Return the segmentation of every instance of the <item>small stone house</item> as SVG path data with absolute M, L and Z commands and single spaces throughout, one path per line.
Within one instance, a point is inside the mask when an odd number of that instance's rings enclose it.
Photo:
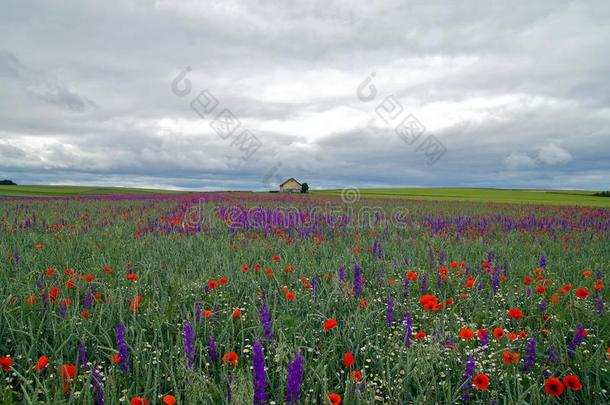
M 280 183 L 280 192 L 296 193 L 300 193 L 301 191 L 301 183 L 299 183 L 296 179 L 292 178 L 290 178 L 282 183 L 281 185 Z

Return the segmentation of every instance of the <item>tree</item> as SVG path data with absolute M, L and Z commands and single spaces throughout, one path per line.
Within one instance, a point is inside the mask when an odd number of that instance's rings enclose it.
M 301 193 L 307 193 L 309 189 L 309 187 L 307 183 L 302 183 L 301 189 Z
M 0 185 L 17 185 L 17 184 L 10 180 L 6 179 L 4 180 L 0 180 Z

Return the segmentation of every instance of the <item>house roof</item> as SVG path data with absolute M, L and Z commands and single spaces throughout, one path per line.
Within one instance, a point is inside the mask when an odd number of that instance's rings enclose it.
M 301 183 L 297 181 L 297 180 L 293 178 L 290 178 L 288 179 L 282 183 L 281 182 L 280 187 L 284 186 L 287 183 L 291 181 L 293 181 L 297 183 L 299 185 L 301 185 Z

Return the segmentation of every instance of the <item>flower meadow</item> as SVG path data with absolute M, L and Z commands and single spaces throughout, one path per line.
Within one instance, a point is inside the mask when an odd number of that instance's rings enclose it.
M 486 403 L 608 403 L 610 349 L 607 304 L 607 270 L 610 265 L 610 210 L 599 208 L 368 199 L 347 205 L 335 197 L 249 193 L 209 193 L 180 195 L 5 199 L 0 201 L 0 395 L 2 403 L 141 404 L 255 404 Z M 366 220 L 354 213 L 366 204 L 373 208 Z M 385 215 L 400 206 L 399 219 Z M 285 216 L 288 205 L 295 215 Z M 331 204 L 339 209 L 323 210 Z

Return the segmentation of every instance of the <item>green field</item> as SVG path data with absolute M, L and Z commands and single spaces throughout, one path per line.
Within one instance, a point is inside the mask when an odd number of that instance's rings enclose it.
M 610 198 L 593 196 L 594 191 L 561 190 L 524 190 L 473 188 L 384 188 L 382 189 L 363 189 L 359 190 L 361 197 L 384 198 L 401 198 L 417 200 L 472 201 L 484 201 L 506 203 L 523 203 L 536 204 L 610 207 Z M 341 195 L 342 190 L 319 190 L 312 193 L 324 195 Z
M 0 185 L 0 197 L 44 197 L 67 196 L 86 196 L 97 195 L 120 194 L 169 194 L 180 193 L 177 191 L 153 189 L 133 188 L 111 187 L 75 186 L 65 186 L 61 185 L 57 186 L 45 185 L 22 185 L 16 186 Z

